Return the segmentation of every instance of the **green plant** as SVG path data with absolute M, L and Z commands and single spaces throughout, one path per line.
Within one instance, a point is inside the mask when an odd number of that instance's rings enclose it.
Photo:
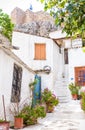
M 27 125 L 32 125 L 37 123 L 37 119 L 40 117 L 44 118 L 46 115 L 45 108 L 44 107 L 40 105 L 36 105 L 36 106 L 32 108 L 32 107 L 28 105 L 29 106 L 25 106 L 22 110 L 21 112 L 23 117 L 24 123 L 27 127 Z
M 29 87 L 34 86 L 36 83 L 37 85 L 37 80 L 35 78 L 34 81 L 29 84 Z
M 42 98 L 41 99 L 42 102 L 46 103 L 48 109 L 51 109 L 55 107 L 53 106 L 57 106 L 59 102 L 59 100 L 51 91 L 51 89 L 50 91 L 47 87 L 46 90 L 45 88 L 41 95 Z M 48 108 L 48 106 L 49 106 L 49 107 Z
M 82 110 L 85 111 L 85 91 L 83 91 L 80 93 L 81 97 L 80 103 L 81 107 Z
M 5 120 L 3 120 L 5 119 L 0 119 L 0 123 L 6 122 L 10 122 Z
M 15 117 L 22 117 L 22 113 L 21 112 L 23 108 L 27 103 L 28 97 L 24 100 L 22 101 L 24 102 L 18 102 L 16 98 L 16 102 L 15 103 L 11 103 L 9 109 L 10 114 L 11 114 Z
M 46 114 L 44 106 L 37 104 L 39 105 L 36 105 L 34 109 L 35 109 L 35 110 L 38 115 L 38 119 L 39 117 L 43 118 L 47 115 Z
M 0 33 L 4 35 L 6 37 L 11 41 L 12 41 L 12 34 L 14 27 L 14 25 L 11 20 L 8 14 L 4 13 L 3 12 L 1 8 L 0 10 Z
M 10 114 L 11 114 L 15 117 L 22 117 L 21 112 L 21 107 L 19 103 L 11 103 L 11 105 L 9 109 L 10 110 Z
M 75 94 L 79 95 L 77 94 L 79 94 L 79 89 L 80 91 L 81 86 L 79 86 L 75 83 L 70 83 L 69 86 L 68 86 L 70 90 L 72 95 Z

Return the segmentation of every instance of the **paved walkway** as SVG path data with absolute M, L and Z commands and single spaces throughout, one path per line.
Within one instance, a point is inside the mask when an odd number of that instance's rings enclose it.
M 68 103 L 63 103 L 58 105 L 55 109 L 53 113 L 47 113 L 47 116 L 45 118 L 41 119 L 38 120 L 38 124 L 36 125 L 29 126 L 25 128 L 19 130 L 85 130 L 85 113 L 81 110 L 80 105 L 80 101 L 78 100 L 73 100 Z M 9 129 L 12 130 L 14 129 Z

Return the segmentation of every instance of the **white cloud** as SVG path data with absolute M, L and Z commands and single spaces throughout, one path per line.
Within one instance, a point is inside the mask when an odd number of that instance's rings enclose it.
M 34 13 L 36 11 L 43 10 L 43 5 L 39 2 L 35 0 L 2 0 L 0 4 L 0 9 L 2 9 L 4 13 L 8 13 L 10 16 L 11 11 L 16 7 L 18 7 L 25 11 L 28 9 L 29 9 L 31 3 L 32 5 Z

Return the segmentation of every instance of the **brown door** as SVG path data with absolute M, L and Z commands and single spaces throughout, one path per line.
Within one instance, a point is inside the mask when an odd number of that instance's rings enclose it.
M 83 86 L 85 86 L 85 66 L 81 66 L 83 67 L 75 67 L 75 81 L 78 85 Z

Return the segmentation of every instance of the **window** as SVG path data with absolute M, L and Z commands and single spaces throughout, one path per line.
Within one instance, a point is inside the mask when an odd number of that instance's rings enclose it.
M 68 49 L 64 49 L 64 58 L 65 64 L 68 64 Z
M 20 101 L 21 85 L 22 75 L 22 68 L 15 64 L 14 65 L 13 75 L 12 88 L 11 101 L 12 102 L 14 102 L 15 103 Z
M 33 59 L 38 60 L 46 60 L 46 44 L 35 44 L 35 58 Z

